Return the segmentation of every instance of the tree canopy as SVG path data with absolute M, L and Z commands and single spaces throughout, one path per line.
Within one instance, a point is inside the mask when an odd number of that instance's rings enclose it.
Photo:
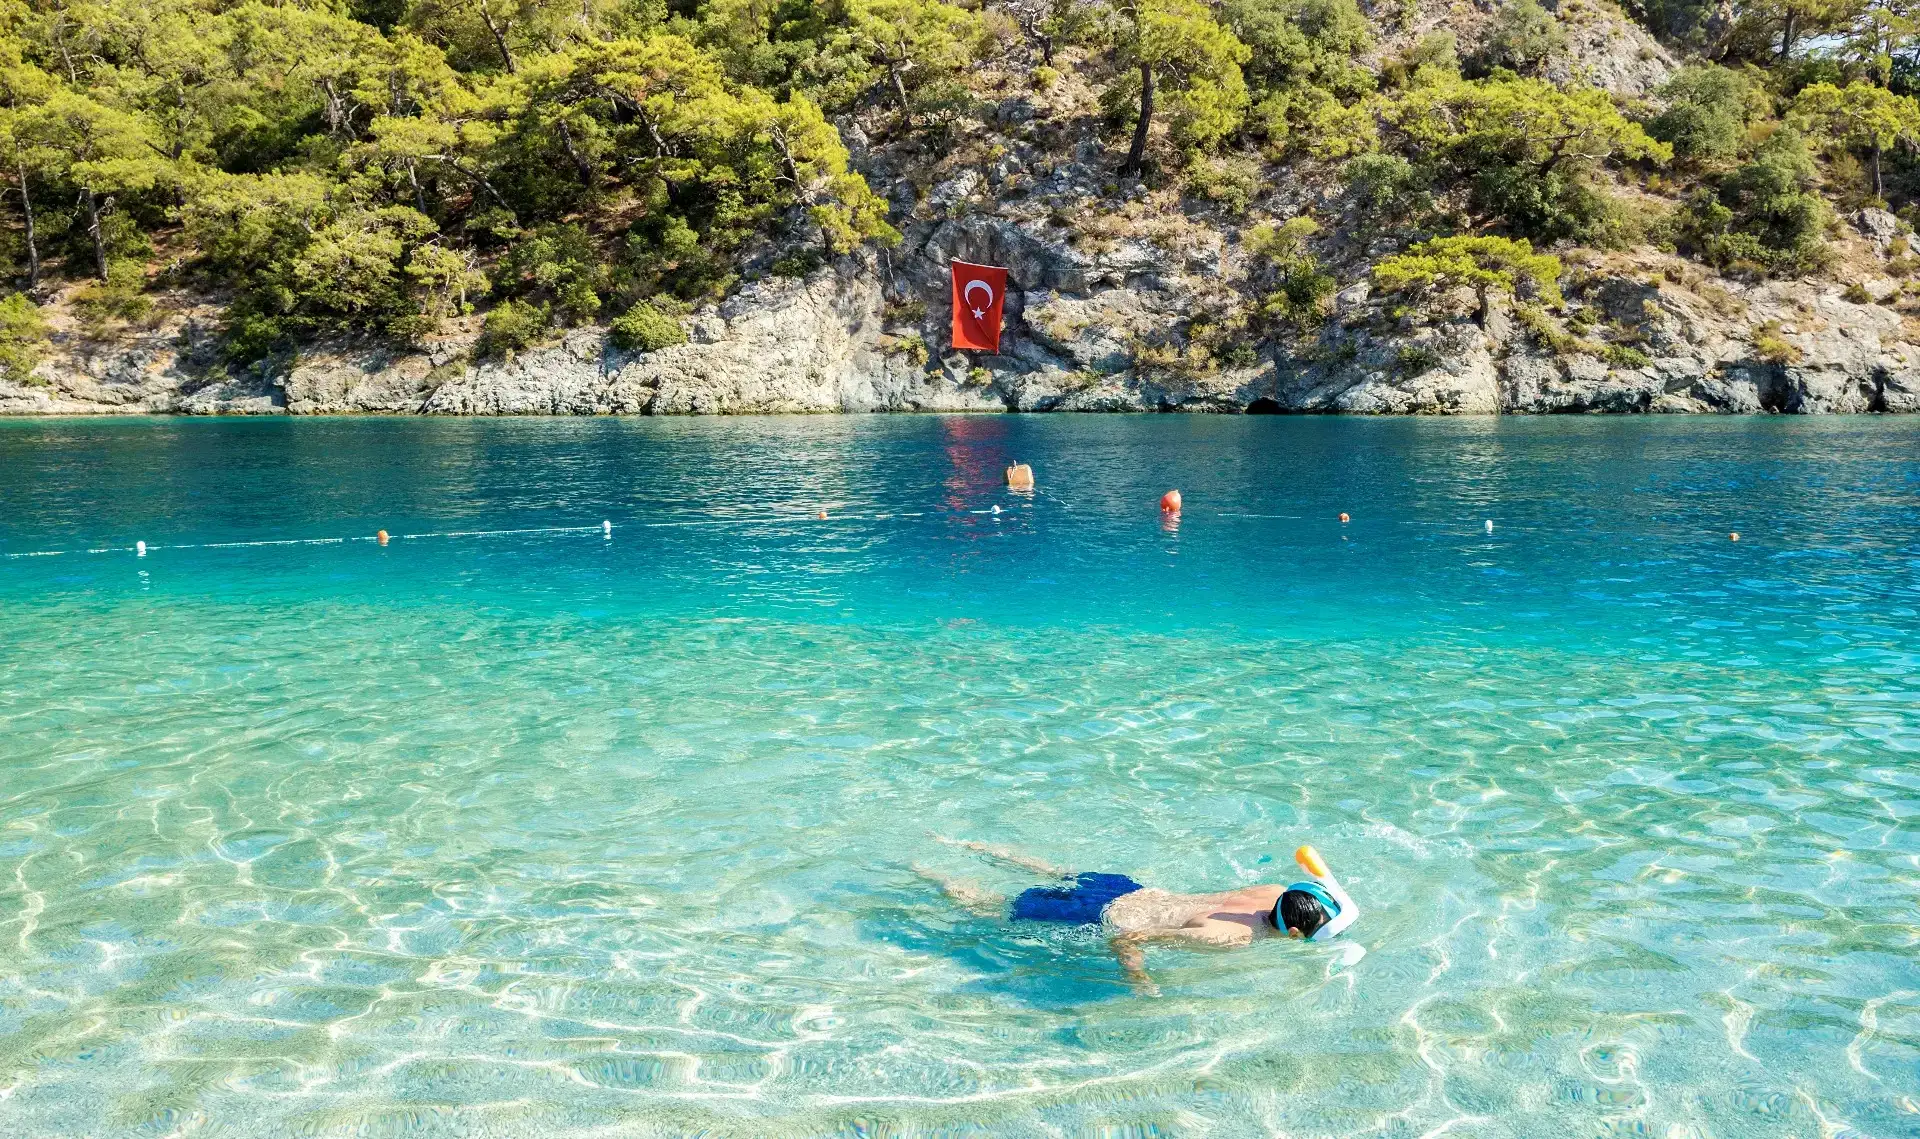
M 1554 304 L 1562 299 L 1557 281 L 1563 268 L 1557 256 L 1536 252 L 1528 241 L 1492 236 L 1454 236 L 1427 240 L 1374 265 L 1373 283 L 1381 290 L 1430 296 L 1458 288 L 1471 288 L 1476 294 L 1483 313 L 1490 295 L 1528 289 Z
M 1808 135 L 1827 144 L 1868 153 L 1871 158 L 1872 184 L 1875 197 L 1883 196 L 1882 155 L 1886 148 L 1920 139 L 1920 106 L 1913 98 L 1897 94 L 1870 83 L 1855 81 L 1842 88 L 1826 82 L 1813 84 L 1801 91 L 1792 106 L 1788 120 Z
M 1552 288 L 1545 250 L 1572 244 L 1658 243 L 1732 272 L 1801 272 L 1822 264 L 1835 199 L 1900 207 L 1920 200 L 1920 18 L 1892 0 L 1638 0 L 1634 13 L 1692 59 L 1644 99 L 1623 98 L 1583 81 L 1564 13 L 1531 0 L 1499 0 L 1487 16 L 1423 35 L 1351 0 L 299 0 L 0 0 L 0 253 L 19 291 L 4 336 L 38 336 L 31 300 L 80 281 L 88 311 L 137 315 L 160 278 L 225 300 L 227 345 L 244 360 L 327 333 L 420 337 L 451 317 L 488 311 L 488 343 L 510 349 L 570 323 L 606 323 L 626 345 L 667 345 L 680 318 L 750 275 L 798 272 L 900 234 L 841 133 L 898 198 L 928 202 L 921 176 L 963 148 L 983 169 L 1008 155 L 1036 180 L 1065 163 L 1104 165 L 1101 199 L 1171 189 L 1202 209 L 1265 215 L 1247 219 L 1249 327 L 1311 329 L 1343 275 L 1370 271 L 1381 290 Z M 1062 67 L 1078 72 L 1069 92 L 1044 106 Z
M 141 291 L 153 235 L 174 226 L 191 245 L 193 271 L 232 294 L 228 339 L 238 355 L 256 355 L 292 338 L 339 330 L 415 336 L 486 296 L 519 299 L 557 321 L 607 318 L 659 295 L 670 307 L 727 289 L 742 251 L 763 244 L 824 257 L 897 236 L 818 102 L 804 90 L 762 88 L 728 71 L 726 56 L 669 27 L 664 7 L 534 0 L 426 0 L 398 7 L 380 24 L 327 8 L 245 2 L 224 9 L 187 0 L 93 0 L 84 7 L 0 10 L 0 133 L 32 286 L 51 257 L 120 291 Z M 854 64 L 821 89 L 849 101 L 883 85 L 910 91 L 961 65 L 979 15 L 935 0 L 859 0 L 824 31 Z

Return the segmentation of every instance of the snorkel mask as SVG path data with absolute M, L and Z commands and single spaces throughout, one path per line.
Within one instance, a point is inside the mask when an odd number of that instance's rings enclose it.
M 1302 891 L 1314 897 L 1331 915 L 1328 921 L 1312 934 L 1307 940 L 1324 941 L 1332 939 L 1350 927 L 1359 915 L 1358 908 L 1333 876 L 1317 850 L 1309 845 L 1297 848 L 1295 860 L 1315 881 L 1291 884 L 1287 889 Z M 1285 932 L 1277 901 L 1271 919 L 1276 927 Z

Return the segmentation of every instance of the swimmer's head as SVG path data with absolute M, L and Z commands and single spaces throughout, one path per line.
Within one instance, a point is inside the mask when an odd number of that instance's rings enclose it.
M 1322 890 L 1309 884 L 1303 884 L 1286 890 L 1275 905 L 1271 918 L 1276 929 L 1310 939 L 1334 917 Z

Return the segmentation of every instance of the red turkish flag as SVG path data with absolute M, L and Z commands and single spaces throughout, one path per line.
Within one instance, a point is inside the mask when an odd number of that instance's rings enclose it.
M 1008 269 L 951 261 L 952 313 L 952 344 L 955 348 L 997 352 L 1000 339 L 1004 298 Z

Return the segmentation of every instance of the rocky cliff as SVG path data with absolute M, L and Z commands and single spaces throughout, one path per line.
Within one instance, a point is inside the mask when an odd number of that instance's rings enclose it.
M 854 166 L 886 201 L 901 243 L 868 247 L 796 278 L 772 272 L 810 263 L 798 248 L 762 248 L 739 266 L 747 283 L 681 319 L 687 343 L 642 354 L 618 349 L 603 327 L 577 327 L 513 354 L 487 353 L 477 313 L 413 342 L 328 341 L 245 367 L 221 359 L 222 307 L 211 297 L 164 295 L 152 319 L 106 327 L 76 317 L 75 285 L 45 300 L 54 350 L 24 382 L 0 378 L 0 414 L 698 414 L 907 410 L 1134 411 L 1476 414 L 1580 412 L 1844 413 L 1920 411 L 1920 279 L 1906 224 L 1882 209 L 1859 209 L 1831 227 L 1817 278 L 1728 277 L 1650 245 L 1606 252 L 1559 243 L 1565 301 L 1545 308 L 1508 295 L 1457 295 L 1419 306 L 1371 292 L 1371 268 L 1414 235 L 1379 231 L 1337 162 L 1297 153 L 1278 165 L 1230 155 L 1178 178 L 1118 178 L 1111 125 L 1085 67 L 1044 68 L 1050 79 L 1003 61 L 974 67 L 966 130 L 929 144 L 878 111 L 835 121 Z M 1564 42 L 1542 71 L 1555 85 L 1599 87 L 1643 116 L 1679 63 L 1669 50 L 1610 5 L 1552 4 Z M 1005 336 L 998 356 L 945 351 L 949 258 L 1008 266 Z M 1438 34 L 1481 44 L 1506 7 L 1413 0 L 1379 25 L 1363 64 L 1380 70 Z M 1306 221 L 1306 258 L 1339 286 L 1305 318 L 1272 319 L 1273 273 L 1260 265 L 1255 230 Z M 1607 199 L 1648 217 L 1673 215 L 1677 183 L 1623 169 L 1608 175 Z
M 1598 412 L 1840 413 L 1920 411 L 1920 296 L 1906 224 L 1881 209 L 1860 209 L 1835 227 L 1823 275 L 1795 280 L 1722 278 L 1698 263 L 1645 247 L 1627 252 L 1563 249 L 1566 301 L 1550 320 L 1510 298 L 1469 298 L 1416 312 L 1370 292 L 1367 266 L 1402 237 L 1373 232 L 1335 171 L 1299 162 L 1228 207 L 1176 186 L 1117 181 L 1092 90 L 1068 75 L 1042 94 L 1009 80 L 984 114 L 988 132 L 935 153 L 869 141 L 855 120 L 838 124 L 857 166 L 888 201 L 904 240 L 890 248 L 869 248 L 795 279 L 748 265 L 749 283 L 682 320 L 688 343 L 643 354 L 620 351 L 602 327 L 582 327 L 514 355 L 484 354 L 478 317 L 467 317 L 416 343 L 328 342 L 242 369 L 220 361 L 220 307 L 207 297 L 164 297 L 154 320 L 90 337 L 61 297 L 49 305 L 55 350 L 25 384 L 0 378 L 0 414 L 719 414 L 860 411 L 1164 411 L 1431 414 Z M 1248 325 L 1264 286 L 1247 239 L 1260 218 L 1319 217 L 1312 253 L 1344 286 L 1313 331 Z M 1672 70 L 1672 59 L 1642 31 L 1596 9 L 1568 23 L 1584 78 L 1627 98 L 1644 97 Z M 946 351 L 949 258 L 1009 267 L 1003 348 L 994 356 Z M 1439 8 L 1380 45 L 1384 55 L 1462 16 Z
M 30 384 L 0 383 L 0 412 L 15 414 L 711 414 L 853 411 L 1208 411 L 1480 414 L 1576 412 L 1920 412 L 1920 329 L 1896 308 L 1902 292 L 1890 276 L 1855 282 L 1770 281 L 1751 285 L 1703 277 L 1695 266 L 1658 253 L 1590 257 L 1568 302 L 1573 315 L 1626 332 L 1634 351 L 1599 354 L 1591 344 L 1542 343 L 1504 303 L 1438 321 L 1398 317 L 1360 282 L 1337 296 L 1333 317 L 1313 341 L 1265 344 L 1253 360 L 1201 369 L 1144 346 L 1178 345 L 1197 315 L 1217 310 L 1244 269 L 1232 232 L 1178 222 L 1116 241 L 1077 242 L 1049 219 L 969 214 L 911 227 L 902 248 L 846 258 L 803 279 L 765 278 L 686 320 L 689 343 L 649 353 L 623 353 L 591 326 L 510 358 L 477 357 L 475 329 L 459 327 L 414 348 L 334 342 L 239 373 L 218 364 L 208 305 L 180 305 L 153 328 L 100 344 L 66 329 Z M 1002 263 L 1012 270 L 1001 355 L 942 354 L 947 259 Z M 1869 253 L 1890 217 L 1862 216 L 1855 241 Z

